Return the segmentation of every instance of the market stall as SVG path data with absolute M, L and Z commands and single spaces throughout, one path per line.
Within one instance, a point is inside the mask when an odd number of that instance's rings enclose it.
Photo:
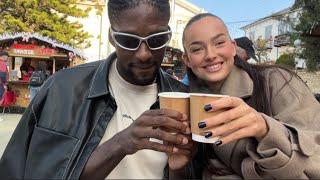
M 29 83 L 29 79 L 33 71 L 39 66 L 39 62 L 46 63 L 48 73 L 51 75 L 60 70 L 65 68 L 72 67 L 76 65 L 84 63 L 84 56 L 78 51 L 67 45 L 58 42 L 54 40 L 47 37 L 44 37 L 36 33 L 32 34 L 28 33 L 18 33 L 14 34 L 6 34 L 0 35 L 0 50 L 8 52 L 9 58 L 7 64 L 9 71 L 8 87 L 15 93 L 17 100 L 14 106 L 26 107 L 28 106 L 30 99 L 29 91 L 28 87 Z
M 162 69 L 167 70 L 168 68 L 172 69 L 175 73 L 176 76 L 180 79 L 182 79 L 185 73 L 186 69 L 182 56 L 183 56 L 183 52 L 179 49 L 168 46 L 167 46 L 164 59 L 161 65 Z

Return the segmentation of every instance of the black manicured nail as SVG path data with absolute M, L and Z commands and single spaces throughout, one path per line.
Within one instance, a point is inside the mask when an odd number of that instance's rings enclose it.
M 204 122 L 199 122 L 198 125 L 199 129 L 200 127 L 201 129 L 206 127 L 206 123 Z
M 217 147 L 218 146 L 222 144 L 222 142 L 223 141 L 219 140 L 214 143 Z
M 212 132 L 205 132 L 205 138 L 210 138 L 212 136 Z
M 210 104 L 208 104 L 204 106 L 204 110 L 206 111 L 210 111 L 212 109 L 212 105 Z

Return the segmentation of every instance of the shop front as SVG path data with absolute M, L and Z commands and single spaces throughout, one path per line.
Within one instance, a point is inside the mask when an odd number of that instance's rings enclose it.
M 72 67 L 76 65 L 84 63 L 84 57 L 81 53 L 70 47 L 66 45 L 58 43 L 52 39 L 35 34 L 21 33 L 12 35 L 8 34 L 4 35 L 0 35 L 0 49 L 6 51 L 9 55 L 9 59 L 7 63 L 9 75 L 8 82 L 8 88 L 13 91 L 16 96 L 16 102 L 13 106 L 27 107 L 30 101 L 29 84 L 29 79 L 31 76 L 33 71 L 37 69 L 40 63 L 46 64 L 48 75 L 51 75 L 60 70 L 65 68 Z
M 183 52 L 179 49 L 168 46 L 167 46 L 164 59 L 161 65 L 162 69 L 165 71 L 168 69 L 172 69 L 176 76 L 181 80 L 183 77 L 186 71 L 186 69 L 185 65 L 183 61 Z

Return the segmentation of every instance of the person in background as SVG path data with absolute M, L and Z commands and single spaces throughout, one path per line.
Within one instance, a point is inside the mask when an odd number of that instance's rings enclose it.
M 35 69 L 32 65 L 31 67 L 31 59 L 28 58 L 24 59 L 24 60 L 21 66 L 20 67 L 21 74 L 22 78 L 22 80 L 27 81 L 29 81 L 30 77 L 31 77 L 32 73 Z
M 252 41 L 247 37 L 242 37 L 234 39 L 236 43 L 237 47 L 236 48 L 236 52 L 238 56 L 239 57 L 243 60 L 246 61 L 251 64 L 256 64 L 258 60 L 255 54 L 255 52 Z
M 8 144 L 0 161 L 0 178 L 6 179 L 152 179 L 171 178 L 188 170 L 191 165 L 177 167 L 167 162 L 169 156 L 174 158 L 178 154 L 187 158 L 191 158 L 194 144 L 191 138 L 187 115 L 170 109 L 159 109 L 158 92 L 186 92 L 187 88 L 180 82 L 174 79 L 160 68 L 165 52 L 165 48 L 171 39 L 171 31 L 168 25 L 170 17 L 170 0 L 108 0 L 109 21 L 111 25 L 109 31 L 109 40 L 116 50 L 107 59 L 78 66 L 58 71 L 46 81 L 25 112 Z M 193 178 L 187 176 L 183 178 Z
M 7 84 L 8 74 L 7 59 L 8 61 L 8 53 L 4 51 L 1 51 L 0 54 L 0 97 L 1 99 L 4 93 L 6 84 Z
M 175 74 L 173 70 L 169 68 L 169 69 L 166 70 L 166 74 L 167 73 L 173 77 L 174 79 L 179 80 L 179 79 Z
M 191 92 L 228 95 L 205 105 L 203 109 L 209 113 L 217 112 L 223 109 L 224 111 L 203 120 L 198 124 L 200 130 L 206 138 L 220 137 L 214 144 L 202 144 L 194 160 L 203 165 L 203 179 L 320 179 L 320 146 L 319 142 L 320 132 L 320 105 L 316 100 L 311 91 L 307 86 L 294 72 L 277 66 L 251 65 L 237 56 L 235 40 L 231 40 L 227 27 L 219 17 L 209 13 L 195 15 L 188 23 L 183 33 L 183 43 L 185 50 L 184 60 L 188 67 L 189 87 Z
M 30 94 L 30 102 L 33 99 L 40 90 L 43 84 L 48 77 L 49 77 L 50 73 L 47 68 L 47 63 L 43 61 L 39 61 L 38 64 L 38 65 L 33 73 L 30 78 L 29 86 Z M 32 82 L 34 77 L 35 79 L 33 80 L 37 83 L 32 83 L 31 80 Z

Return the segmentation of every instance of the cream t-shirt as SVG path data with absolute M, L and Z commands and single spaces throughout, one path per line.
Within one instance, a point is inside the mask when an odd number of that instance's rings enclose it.
M 117 110 L 108 125 L 105 133 L 99 145 L 113 137 L 114 135 L 130 126 L 141 114 L 150 108 L 157 98 L 157 84 L 155 83 L 145 86 L 138 86 L 127 82 L 120 76 L 116 68 L 116 60 L 112 65 L 109 76 L 109 89 L 117 104 Z M 136 153 L 125 157 L 106 178 L 109 179 L 161 179 L 163 176 L 163 170 L 167 162 L 167 155 L 164 153 L 151 150 L 141 150 Z

